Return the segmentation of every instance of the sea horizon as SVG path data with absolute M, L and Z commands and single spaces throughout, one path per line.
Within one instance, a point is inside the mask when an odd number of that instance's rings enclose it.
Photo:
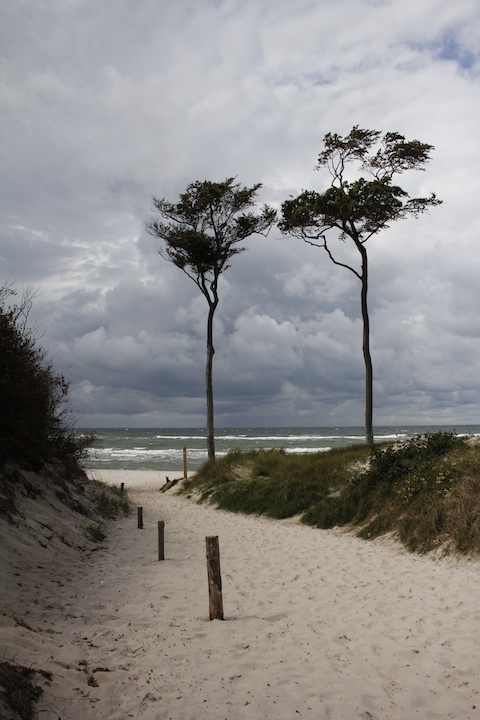
M 113 469 L 175 471 L 183 471 L 183 452 L 186 447 L 188 472 L 195 470 L 207 460 L 206 429 L 201 427 L 168 427 L 134 428 L 122 427 L 100 428 L 77 428 L 77 435 L 95 434 L 97 439 L 84 463 L 85 469 Z M 365 442 L 364 426 L 257 426 L 219 428 L 215 429 L 215 442 L 216 456 L 220 458 L 232 449 L 247 450 L 265 448 L 281 448 L 290 453 L 304 453 L 323 452 L 333 448 L 357 444 Z M 374 427 L 374 441 L 403 440 L 433 432 L 454 432 L 460 435 L 480 435 L 480 425 L 413 425 L 400 424 Z

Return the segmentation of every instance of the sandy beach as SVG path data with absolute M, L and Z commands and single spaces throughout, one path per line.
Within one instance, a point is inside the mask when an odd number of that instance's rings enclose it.
M 6 588 L 0 628 L 0 648 L 3 658 L 53 672 L 53 682 L 44 684 L 41 718 L 76 720 L 137 718 L 143 720 L 291 720 L 298 718 L 343 720 L 480 719 L 480 562 L 471 560 L 410 555 L 391 540 L 364 542 L 345 532 L 315 530 L 290 521 L 276 521 L 227 513 L 160 491 L 167 473 L 148 471 L 103 471 L 94 475 L 109 483 L 126 483 L 134 513 L 108 525 L 108 538 L 97 551 L 69 553 L 47 568 L 29 547 L 31 573 L 18 577 L 23 606 L 16 611 L 26 622 L 20 625 L 12 619 L 12 592 Z M 219 535 L 225 621 L 210 621 L 204 537 Z M 157 561 L 157 520 L 165 520 L 165 562 Z M 137 529 L 136 506 L 143 507 L 144 529 Z

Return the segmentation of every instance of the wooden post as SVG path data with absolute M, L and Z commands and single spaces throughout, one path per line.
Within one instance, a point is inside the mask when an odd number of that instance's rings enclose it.
M 187 474 L 187 448 L 185 445 L 183 448 L 183 463 L 184 479 L 187 479 L 188 475 Z
M 219 619 L 224 620 L 223 611 L 222 587 L 220 567 L 220 556 L 218 536 L 206 536 L 206 547 L 207 567 L 209 590 L 209 602 L 210 620 Z
M 158 521 L 158 560 L 162 562 L 165 558 L 164 553 L 164 533 L 165 521 Z
M 138 507 L 137 510 L 137 525 L 138 529 L 143 529 L 143 507 Z
M 122 482 L 120 486 L 120 494 L 122 494 L 123 496 L 124 490 L 124 482 Z

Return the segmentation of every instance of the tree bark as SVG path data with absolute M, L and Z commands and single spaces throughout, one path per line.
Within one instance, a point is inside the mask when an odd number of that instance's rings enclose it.
M 363 352 L 365 367 L 365 430 L 366 444 L 371 447 L 374 445 L 373 426 L 373 369 L 370 348 L 370 331 L 367 299 L 368 289 L 368 259 L 365 247 L 361 244 L 357 244 L 361 253 L 362 257 L 361 296 L 361 308 L 363 324 Z
M 213 339 L 213 318 L 216 307 L 216 303 L 209 302 L 209 308 L 207 324 L 207 345 L 206 368 L 206 398 L 207 412 L 206 423 L 207 445 L 208 460 L 215 460 L 214 414 L 213 385 L 213 358 L 214 354 Z

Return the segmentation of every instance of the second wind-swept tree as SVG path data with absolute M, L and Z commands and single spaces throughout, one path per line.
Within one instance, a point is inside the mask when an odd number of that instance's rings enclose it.
M 324 151 L 319 155 L 317 169 L 327 168 L 332 178 L 331 184 L 323 193 L 304 191 L 297 197 L 283 202 L 282 217 L 279 226 L 282 232 L 302 239 L 311 245 L 322 248 L 334 264 L 346 268 L 361 281 L 361 308 L 363 324 L 363 353 L 366 373 L 365 390 L 365 432 L 367 445 L 373 445 L 373 374 L 370 347 L 370 333 L 367 297 L 368 291 L 368 258 L 365 244 L 372 236 L 389 227 L 391 222 L 411 216 L 416 217 L 428 209 L 441 203 L 433 193 L 427 197 L 410 197 L 406 191 L 393 183 L 394 177 L 408 170 L 423 170 L 433 146 L 416 140 L 406 141 L 403 135 L 396 132 L 381 133 L 374 130 L 364 130 L 355 125 L 347 137 L 329 133 L 324 138 Z M 333 251 L 330 242 L 332 231 L 342 240 L 352 241 L 360 256 L 359 267 L 339 260 L 337 253 Z M 359 163 L 361 170 L 368 174 L 351 180 L 348 174 L 350 163 Z
M 213 324 L 214 314 L 219 302 L 218 285 L 220 276 L 229 266 L 230 259 L 246 249 L 238 245 L 252 234 L 265 234 L 276 220 L 276 212 L 266 204 L 259 215 L 248 210 L 254 205 L 257 194 L 262 185 L 258 183 L 252 187 L 243 187 L 231 177 L 222 182 L 200 181 L 189 184 L 177 203 L 173 203 L 163 198 L 153 197 L 153 208 L 164 220 L 149 219 L 146 223 L 146 232 L 165 241 L 164 247 L 160 252 L 161 256 L 176 265 L 198 286 L 208 303 L 206 364 L 207 444 L 208 459 L 215 459 L 214 428 L 213 365 L 214 348 L 213 341 Z

